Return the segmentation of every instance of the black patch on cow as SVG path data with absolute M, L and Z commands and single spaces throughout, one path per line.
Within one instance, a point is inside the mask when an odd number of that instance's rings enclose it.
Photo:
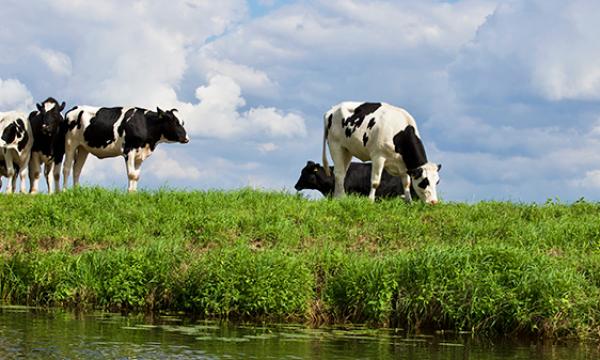
M 38 106 L 39 111 L 33 111 L 29 116 L 29 120 L 33 137 L 32 152 L 38 152 L 52 159 L 58 153 L 61 159 L 64 154 L 64 144 L 66 132 L 66 126 L 65 121 L 60 112 L 61 108 L 64 108 L 64 102 L 60 106 L 57 100 L 49 96 L 42 104 Z M 45 105 L 49 103 L 54 104 L 54 107 L 47 111 L 45 109 Z
M 349 137 L 361 126 L 366 116 L 374 112 L 381 107 L 381 103 L 363 103 L 355 109 L 353 114 L 345 120 L 342 120 L 342 126 L 346 128 L 346 136 Z
M 427 163 L 427 159 L 424 147 L 422 141 L 416 134 L 415 128 L 411 125 L 410 125 L 394 136 L 393 141 L 395 147 L 395 151 L 402 156 L 408 170 L 413 170 Z
M 298 191 L 306 189 L 317 190 L 325 196 L 332 196 L 334 189 L 334 182 L 333 167 L 330 167 L 331 175 L 327 177 L 322 166 L 311 161 L 310 160 L 302 171 L 299 179 L 295 186 Z M 367 196 L 371 189 L 371 171 L 372 167 L 371 163 L 362 163 L 352 162 L 349 166 L 344 182 L 344 186 L 346 193 Z M 380 184 L 376 191 L 376 197 L 396 197 L 405 195 L 400 177 L 390 175 L 387 171 L 383 170 Z M 410 188 L 413 198 L 418 198 L 412 187 Z
M 365 146 L 365 148 L 368 141 L 369 138 L 366 132 L 363 135 L 363 146 Z
M 124 125 L 123 130 L 125 135 L 125 139 L 123 147 L 123 153 L 126 157 L 129 152 L 134 149 L 142 148 L 149 144 L 151 150 L 154 150 L 161 136 L 161 127 L 158 121 L 158 115 L 150 111 L 146 111 L 145 109 L 135 108 L 132 112 L 128 111 L 127 114 L 127 121 L 124 121 Z
M 418 188 L 419 187 L 423 189 L 426 189 L 430 184 L 428 179 L 427 178 L 425 179 L 418 184 Z
M 368 129 L 372 129 L 375 125 L 376 123 L 375 118 L 372 118 L 369 122 L 367 127 Z
M 55 165 L 62 163 L 65 152 L 65 141 L 66 135 L 68 131 L 68 126 L 65 120 L 60 124 L 58 132 L 55 137 L 53 143 L 53 158 Z
M 13 122 L 4 128 L 1 138 L 4 141 L 8 144 L 10 144 L 14 142 L 17 136 L 17 127 L 16 123 Z
M 327 127 L 328 131 L 331 127 L 332 125 L 333 114 L 330 114 L 328 118 L 328 122 Z
M 97 111 L 95 116 L 90 121 L 90 123 L 84 132 L 84 139 L 90 147 L 100 148 L 108 146 L 115 141 L 114 130 L 114 125 L 121 116 L 123 108 L 121 107 L 115 107 L 113 108 L 101 108 Z M 81 120 L 78 116 L 78 124 Z

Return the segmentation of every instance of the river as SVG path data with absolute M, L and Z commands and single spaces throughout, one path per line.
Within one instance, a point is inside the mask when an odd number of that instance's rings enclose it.
M 404 332 L 387 329 L 345 328 L 310 329 L 304 326 L 287 324 L 254 325 L 199 321 L 193 322 L 180 317 L 163 316 L 157 319 L 106 313 L 79 314 L 57 310 L 50 311 L 16 306 L 0 306 L 0 359 L 393 359 L 570 359 L 593 359 L 600 358 L 599 346 L 594 343 L 561 343 L 507 340 L 503 339 L 476 338 L 468 334 L 439 334 L 432 336 L 409 336 Z

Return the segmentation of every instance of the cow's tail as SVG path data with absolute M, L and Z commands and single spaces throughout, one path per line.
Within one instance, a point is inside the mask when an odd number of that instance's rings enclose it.
M 331 176 L 330 168 L 329 168 L 327 156 L 326 146 L 328 135 L 328 129 L 329 131 L 328 122 L 328 114 L 330 113 L 325 113 L 324 118 L 324 134 L 323 139 L 322 154 L 322 158 L 323 166 L 325 173 L 327 176 Z

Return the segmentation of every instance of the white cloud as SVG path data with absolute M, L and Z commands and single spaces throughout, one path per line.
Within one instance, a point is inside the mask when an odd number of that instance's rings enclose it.
M 68 55 L 56 50 L 34 47 L 32 50 L 41 59 L 54 74 L 61 76 L 70 76 L 72 72 L 72 65 L 71 60 Z
M 144 168 L 144 172 L 152 176 L 162 180 L 171 179 L 197 180 L 201 178 L 203 174 L 193 163 L 187 156 L 172 155 L 167 150 L 157 149 L 148 160 L 146 165 Z
M 279 148 L 280 147 L 273 143 L 261 143 L 263 144 L 259 144 L 257 148 L 262 153 L 267 153 L 278 150 Z
M 570 185 L 572 186 L 588 188 L 593 188 L 600 189 L 600 170 L 593 170 L 585 173 L 583 179 L 578 179 L 570 181 Z
M 5 111 L 15 110 L 26 111 L 32 108 L 33 103 L 33 98 L 27 87 L 18 80 L 14 79 L 8 79 L 4 80 L 0 78 L 0 110 Z
M 596 19 L 594 15 L 600 11 L 600 3 L 588 0 L 562 1 L 532 0 L 534 1 L 503 1 L 478 31 L 474 40 L 464 50 L 453 67 L 454 81 L 460 85 L 464 95 L 482 98 L 533 96 L 552 101 L 565 100 L 600 100 L 600 68 L 596 60 L 600 55 L 600 44 L 595 40 L 598 28 Z
M 221 138 L 250 137 L 256 136 L 265 137 L 301 137 L 307 135 L 303 117 L 292 113 L 285 113 L 274 108 L 266 108 L 262 107 L 252 108 L 245 112 L 239 111 L 246 103 L 241 94 L 241 87 L 232 79 L 222 75 L 215 75 L 209 79 L 209 83 L 196 89 L 196 96 L 199 101 L 198 104 L 185 103 L 179 105 L 180 111 L 190 133 L 205 136 Z

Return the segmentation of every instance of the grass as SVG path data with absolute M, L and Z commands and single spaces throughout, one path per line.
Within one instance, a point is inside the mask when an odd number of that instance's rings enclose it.
M 249 190 L 194 192 L 164 190 L 131 194 L 88 187 L 51 196 L 0 196 L 0 297 L 10 303 L 133 311 L 178 311 L 210 317 L 258 319 L 290 319 L 315 323 L 368 323 L 375 326 L 394 326 L 415 329 L 445 329 L 518 335 L 591 337 L 600 335 L 600 217 L 600 205 L 581 201 L 573 204 L 550 202 L 542 205 L 489 202 L 473 204 L 451 203 L 429 206 L 419 203 L 408 205 L 401 200 L 387 200 L 372 204 L 367 199 L 352 197 L 337 201 L 312 201 L 290 194 Z

